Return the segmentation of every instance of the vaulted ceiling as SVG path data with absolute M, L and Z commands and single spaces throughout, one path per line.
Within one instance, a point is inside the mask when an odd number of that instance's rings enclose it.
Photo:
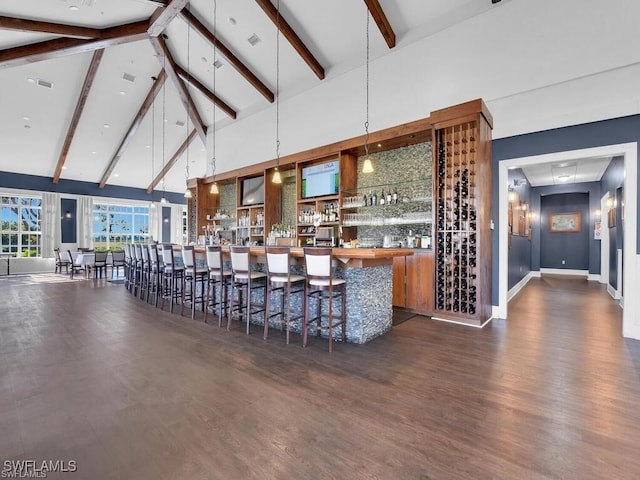
M 277 91 L 286 100 L 365 63 L 367 12 L 371 15 L 369 38 L 371 59 L 391 54 L 397 45 L 407 44 L 496 7 L 490 0 L 322 0 L 46 0 L 0 0 L 0 170 L 50 177 L 53 183 L 63 179 L 145 188 L 153 186 L 171 191 L 183 191 L 186 177 L 202 176 L 207 172 L 206 133 L 214 124 L 217 130 L 273 106 Z

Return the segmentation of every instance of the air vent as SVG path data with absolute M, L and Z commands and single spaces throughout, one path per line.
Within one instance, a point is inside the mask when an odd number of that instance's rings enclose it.
M 184 126 L 186 122 L 179 120 L 177 122 L 176 120 L 176 125 L 180 127 Z
M 54 85 L 50 82 L 45 80 L 39 79 L 37 81 L 37 85 L 51 89 L 53 86 Z
M 128 81 L 131 82 L 135 82 L 136 77 L 135 76 L 125 72 L 123 75 L 123 79 Z
M 222 68 L 223 64 L 220 60 L 216 60 L 213 64 L 216 69 Z
M 254 46 L 262 41 L 261 40 L 255 33 L 251 35 L 247 40 L 250 44 L 252 46 Z

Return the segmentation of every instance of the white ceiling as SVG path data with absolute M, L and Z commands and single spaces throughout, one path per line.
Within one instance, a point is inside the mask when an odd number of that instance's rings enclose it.
M 89 52 L 13 67 L 0 67 L 0 170 L 52 177 L 92 56 Z M 108 48 L 105 52 L 60 178 L 98 182 L 152 85 L 151 77 L 158 74 L 161 68 L 149 41 L 142 41 Z M 365 60 L 366 7 L 363 0 L 280 0 L 281 13 L 325 69 L 326 79 L 319 80 L 284 38 L 280 36 L 280 91 L 282 99 L 290 98 L 361 66 Z M 187 137 L 189 121 L 172 82 L 168 80 L 155 102 L 155 116 L 148 114 L 108 180 L 108 184 L 146 188 Z M 379 0 L 397 36 L 397 46 L 390 51 L 373 21 L 370 25 L 371 59 L 392 55 L 395 50 L 504 4 L 492 5 L 490 0 Z M 254 0 L 217 0 L 216 35 L 274 92 L 276 87 L 276 28 Z M 156 9 L 153 2 L 144 0 L 0 0 L 0 16 L 102 28 L 148 19 Z M 166 29 L 168 46 L 175 60 L 213 91 L 213 47 L 178 16 Z M 222 110 L 216 109 L 216 125 L 218 129 L 271 108 L 271 104 L 218 54 L 222 67 L 216 70 L 216 94 L 238 112 L 238 120 L 232 120 Z M 166 191 L 183 191 L 187 164 L 190 178 L 207 174 L 206 147 L 198 137 L 165 179 Z M 0 30 L 0 49 L 51 40 L 52 35 Z M 189 8 L 209 30 L 213 30 L 213 0 L 191 0 Z M 205 126 L 213 123 L 212 103 L 197 90 L 189 88 Z M 246 39 L 255 34 L 262 40 L 252 47 Z M 52 89 L 39 86 L 37 79 L 53 83 Z M 133 83 L 122 78 L 125 73 L 136 77 Z
M 559 185 L 572 183 L 595 182 L 600 181 L 610 162 L 613 157 L 596 157 L 594 158 L 579 158 L 574 160 L 557 163 L 545 163 L 534 165 L 525 166 L 522 169 L 530 185 L 534 187 L 552 185 Z

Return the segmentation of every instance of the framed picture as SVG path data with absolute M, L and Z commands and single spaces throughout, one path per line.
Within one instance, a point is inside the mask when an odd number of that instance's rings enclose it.
M 560 213 L 550 214 L 549 219 L 549 230 L 553 233 L 561 233 L 580 232 L 581 228 L 581 212 L 568 212 L 566 213 Z

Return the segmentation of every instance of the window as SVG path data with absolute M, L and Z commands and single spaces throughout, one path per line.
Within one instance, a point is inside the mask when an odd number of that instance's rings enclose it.
M 32 196 L 17 196 L 1 195 L 0 200 L 0 218 L 1 222 L 0 233 L 0 252 L 9 253 L 16 257 L 41 257 L 41 236 L 42 198 Z
M 114 250 L 121 249 L 125 243 L 149 243 L 149 207 L 143 206 L 100 204 L 95 203 L 94 208 L 93 236 L 94 248 L 99 250 L 106 249 Z

